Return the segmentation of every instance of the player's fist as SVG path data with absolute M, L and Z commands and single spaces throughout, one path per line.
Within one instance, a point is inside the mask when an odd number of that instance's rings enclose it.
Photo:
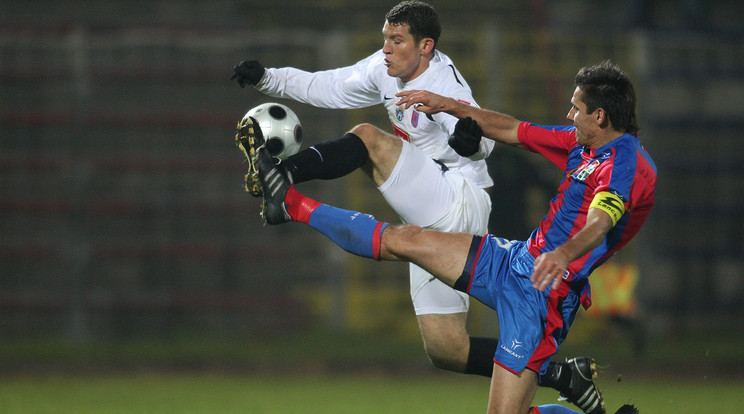
M 460 155 L 464 157 L 468 157 L 478 152 L 483 131 L 476 121 L 469 117 L 458 120 L 453 133 L 448 140 L 448 144 Z
M 236 80 L 242 88 L 246 85 L 256 85 L 262 78 L 265 72 L 264 66 L 256 60 L 251 60 L 247 61 L 243 61 L 234 68 L 234 72 L 230 79 L 231 80 Z

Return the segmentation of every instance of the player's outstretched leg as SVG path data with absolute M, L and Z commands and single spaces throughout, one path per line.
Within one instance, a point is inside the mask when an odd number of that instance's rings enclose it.
M 382 233 L 388 224 L 374 219 L 371 215 L 337 208 L 316 201 L 299 193 L 292 185 L 285 171 L 276 164 L 266 148 L 261 147 L 256 150 L 255 163 L 263 195 L 262 215 L 266 222 L 272 225 L 295 221 L 304 223 L 325 235 L 346 251 L 359 256 L 380 259 Z
M 601 392 L 594 383 L 597 373 L 597 367 L 595 362 L 592 358 L 584 357 L 576 357 L 551 366 L 547 373 L 541 379 L 541 386 L 549 386 L 558 390 L 561 394 L 560 400 L 566 400 L 576 405 L 580 408 L 587 414 L 605 414 L 604 399 Z

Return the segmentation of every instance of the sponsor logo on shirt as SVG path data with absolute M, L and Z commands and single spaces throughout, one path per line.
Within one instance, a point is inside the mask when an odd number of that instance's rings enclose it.
M 414 111 L 416 110 L 412 111 L 411 122 L 412 127 L 415 128 L 417 127 L 419 119 L 419 115 L 418 111 Z
M 582 166 L 581 166 L 575 170 L 573 174 L 570 174 L 572 178 L 578 181 L 585 181 L 588 176 L 593 172 L 600 164 L 599 160 L 594 160 Z

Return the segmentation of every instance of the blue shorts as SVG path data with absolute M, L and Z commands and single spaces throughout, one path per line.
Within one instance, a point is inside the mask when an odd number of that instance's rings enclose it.
M 455 284 L 455 289 L 465 292 L 491 308 L 497 311 L 499 326 L 499 344 L 494 356 L 494 362 L 516 374 L 527 368 L 543 375 L 551 359 L 566 336 L 580 305 L 580 293 L 574 292 L 567 283 L 562 283 L 557 289 L 541 292 L 533 287 L 529 279 L 533 271 L 535 258 L 527 251 L 527 242 L 507 240 L 489 235 L 474 236 L 463 273 Z

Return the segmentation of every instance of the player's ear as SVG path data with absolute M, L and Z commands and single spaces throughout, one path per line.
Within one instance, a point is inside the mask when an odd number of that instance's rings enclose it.
M 595 110 L 595 119 L 598 125 L 601 127 L 607 126 L 609 122 L 609 118 L 607 113 L 604 109 L 600 107 Z
M 430 53 L 434 51 L 435 44 L 434 40 L 431 38 L 423 38 L 420 42 L 419 44 L 420 50 L 421 55 L 425 55 Z

